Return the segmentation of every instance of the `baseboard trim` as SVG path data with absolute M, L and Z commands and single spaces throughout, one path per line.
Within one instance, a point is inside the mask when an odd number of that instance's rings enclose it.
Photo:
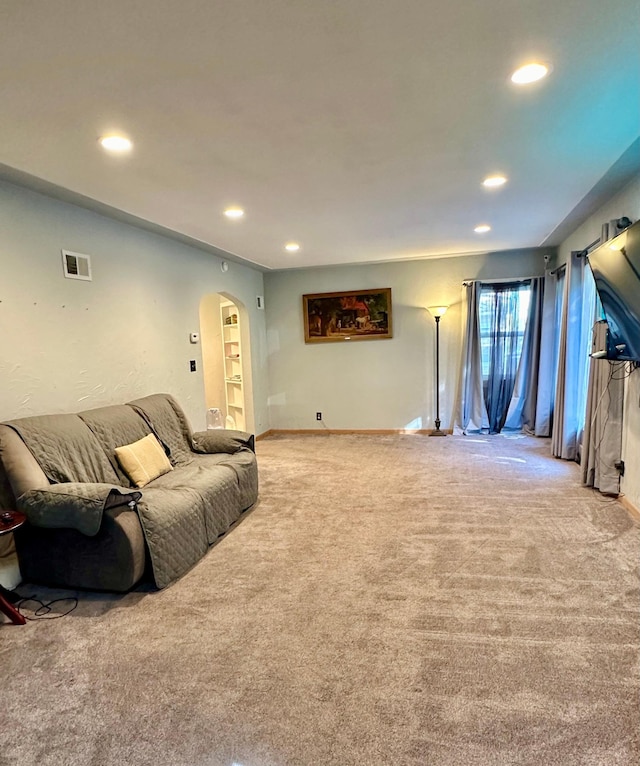
M 255 437 L 256 442 L 266 438 L 271 435 L 272 435 L 273 431 L 270 429 L 266 430 L 268 431 L 263 432 Z
M 633 504 L 625 495 L 623 495 L 618 497 L 618 499 L 621 504 L 629 514 L 631 516 L 637 521 L 640 521 L 640 509 Z
M 314 435 L 318 436 L 341 435 L 393 435 L 397 434 L 408 435 L 424 435 L 428 436 L 432 433 L 432 429 L 327 429 L 317 429 L 271 429 L 257 438 L 262 438 L 273 435 Z M 452 435 L 452 429 L 441 429 L 447 435 Z

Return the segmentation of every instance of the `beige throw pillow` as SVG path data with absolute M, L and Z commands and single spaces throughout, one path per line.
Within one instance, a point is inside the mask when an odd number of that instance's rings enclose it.
M 131 444 L 122 446 L 115 449 L 116 456 L 123 470 L 136 487 L 143 487 L 156 478 L 174 469 L 166 456 L 163 448 L 154 434 L 150 434 L 145 437 Z

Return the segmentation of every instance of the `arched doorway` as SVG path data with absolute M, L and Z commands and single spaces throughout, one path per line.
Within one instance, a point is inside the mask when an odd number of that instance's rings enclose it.
M 226 427 L 253 432 L 254 427 L 249 322 L 248 313 L 243 303 L 233 296 L 223 293 L 204 295 L 200 303 L 200 333 L 202 345 L 204 391 L 207 410 L 215 407 L 221 411 Z

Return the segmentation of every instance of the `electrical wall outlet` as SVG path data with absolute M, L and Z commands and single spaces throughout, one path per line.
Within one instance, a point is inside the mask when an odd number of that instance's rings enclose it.
M 195 372 L 196 370 L 196 360 L 190 360 L 190 370 L 191 372 Z
M 316 412 L 316 419 L 317 421 L 321 421 L 322 419 L 322 413 L 320 412 Z

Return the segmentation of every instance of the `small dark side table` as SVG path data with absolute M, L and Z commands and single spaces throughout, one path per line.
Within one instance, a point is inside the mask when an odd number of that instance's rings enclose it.
M 23 525 L 26 521 L 26 515 L 18 511 L 0 511 L 0 536 L 14 531 Z M 6 597 L 10 595 L 10 592 L 0 586 L 0 612 L 4 613 L 10 619 L 13 624 L 24 625 L 26 620 Z

